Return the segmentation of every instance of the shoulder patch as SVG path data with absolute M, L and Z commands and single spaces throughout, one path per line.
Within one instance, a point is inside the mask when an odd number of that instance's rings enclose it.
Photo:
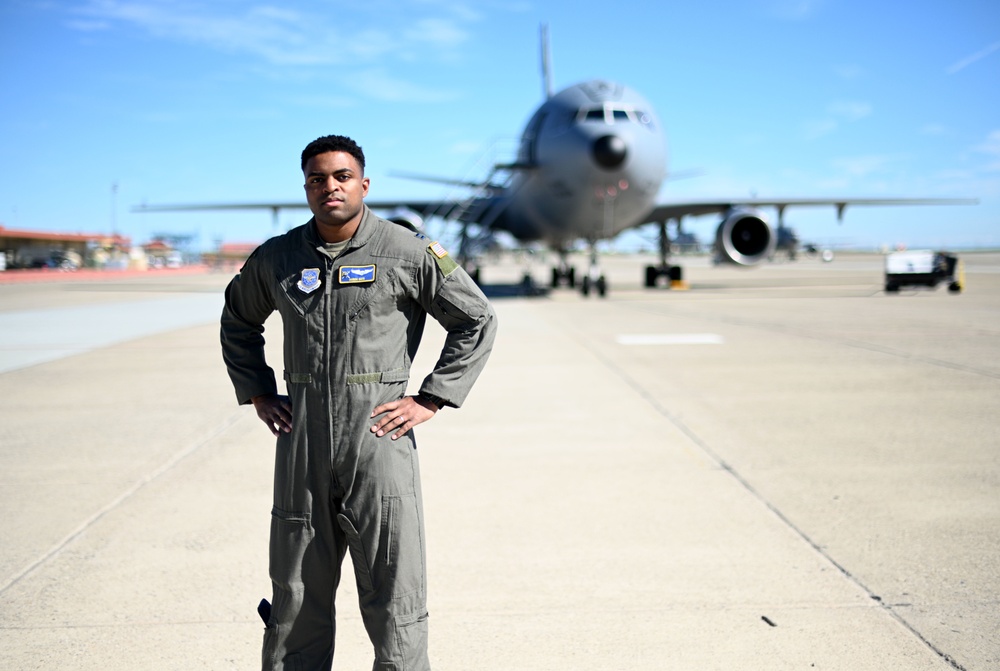
M 435 241 L 430 244 L 429 248 L 434 255 L 439 259 L 443 258 L 449 254 L 443 247 L 440 243 Z
M 439 242 L 433 242 L 427 246 L 427 250 L 434 258 L 441 271 L 446 277 L 451 274 L 454 270 L 458 268 L 458 265 Z
M 414 235 L 417 238 L 421 240 L 428 240 L 427 236 L 420 232 L 415 232 Z

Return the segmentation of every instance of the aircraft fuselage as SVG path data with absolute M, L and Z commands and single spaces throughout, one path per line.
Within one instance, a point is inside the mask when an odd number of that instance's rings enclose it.
M 612 237 L 640 222 L 651 210 L 666 172 L 666 148 L 661 126 L 650 103 L 632 89 L 613 82 L 593 80 L 566 88 L 543 103 L 531 118 L 522 135 L 517 162 L 520 167 L 514 176 L 502 211 L 494 225 L 508 231 L 520 240 L 541 240 L 558 249 L 564 249 L 575 240 L 582 238 L 591 242 Z

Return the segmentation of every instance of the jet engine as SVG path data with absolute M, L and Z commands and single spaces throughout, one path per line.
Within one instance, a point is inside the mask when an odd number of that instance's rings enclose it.
M 384 219 L 403 226 L 417 232 L 423 232 L 423 218 L 413 211 L 403 208 L 398 208 L 390 213 Z
M 715 249 L 716 261 L 748 266 L 756 265 L 774 254 L 777 242 L 776 236 L 766 219 L 760 212 L 753 210 L 735 210 L 729 212 L 716 231 Z

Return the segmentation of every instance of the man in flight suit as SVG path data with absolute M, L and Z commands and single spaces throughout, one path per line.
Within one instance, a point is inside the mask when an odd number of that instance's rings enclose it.
M 307 201 L 314 216 L 309 222 L 260 245 L 228 287 L 221 325 L 223 355 L 240 404 L 253 403 L 257 414 L 277 438 L 270 540 L 270 572 L 274 594 L 263 642 L 263 669 L 329 670 L 332 666 L 335 629 L 334 600 L 346 551 L 351 552 L 364 624 L 374 647 L 375 671 L 423 671 L 430 668 L 427 653 L 425 540 L 414 427 L 432 418 L 442 406 L 460 407 L 486 362 L 495 337 L 496 317 L 486 297 L 440 245 L 400 225 L 376 217 L 363 202 L 369 187 L 362 148 L 345 136 L 325 136 L 309 144 L 301 155 Z M 446 341 L 434 370 L 424 379 L 416 395 L 405 395 L 410 368 L 428 313 L 447 330 Z M 263 323 L 276 309 L 281 315 L 284 339 L 284 375 L 288 396 L 278 395 L 274 372 L 265 361 Z

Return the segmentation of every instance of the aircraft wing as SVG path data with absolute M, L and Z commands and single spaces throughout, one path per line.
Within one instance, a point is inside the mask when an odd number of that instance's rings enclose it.
M 139 212 L 197 211 L 202 210 L 260 210 L 269 211 L 289 209 L 308 209 L 308 205 L 304 200 L 293 202 L 224 203 L 183 204 L 175 205 L 158 205 L 144 204 L 134 207 L 132 211 Z M 389 210 L 403 208 L 429 214 L 443 211 L 448 212 L 458 204 L 453 200 L 432 201 L 428 200 L 404 200 L 382 201 L 366 199 L 365 203 L 373 210 Z
M 748 208 L 775 207 L 779 211 L 779 220 L 784 210 L 789 207 L 833 206 L 837 209 L 838 218 L 841 218 L 847 206 L 954 205 L 966 205 L 978 203 L 974 199 L 935 198 L 866 198 L 836 199 L 792 198 L 790 199 L 756 199 L 663 204 L 655 206 L 643 223 L 660 222 L 683 217 L 722 213 L 743 207 Z
M 308 205 L 304 200 L 293 202 L 222 203 L 163 205 L 142 204 L 133 208 L 133 212 L 159 212 L 229 210 L 251 210 L 272 211 L 276 221 L 279 210 L 294 209 L 308 209 Z M 428 200 L 405 200 L 383 201 L 366 199 L 365 203 L 373 210 L 391 211 L 404 209 L 413 211 L 424 217 L 436 216 L 447 217 L 460 204 L 453 200 L 432 201 Z

